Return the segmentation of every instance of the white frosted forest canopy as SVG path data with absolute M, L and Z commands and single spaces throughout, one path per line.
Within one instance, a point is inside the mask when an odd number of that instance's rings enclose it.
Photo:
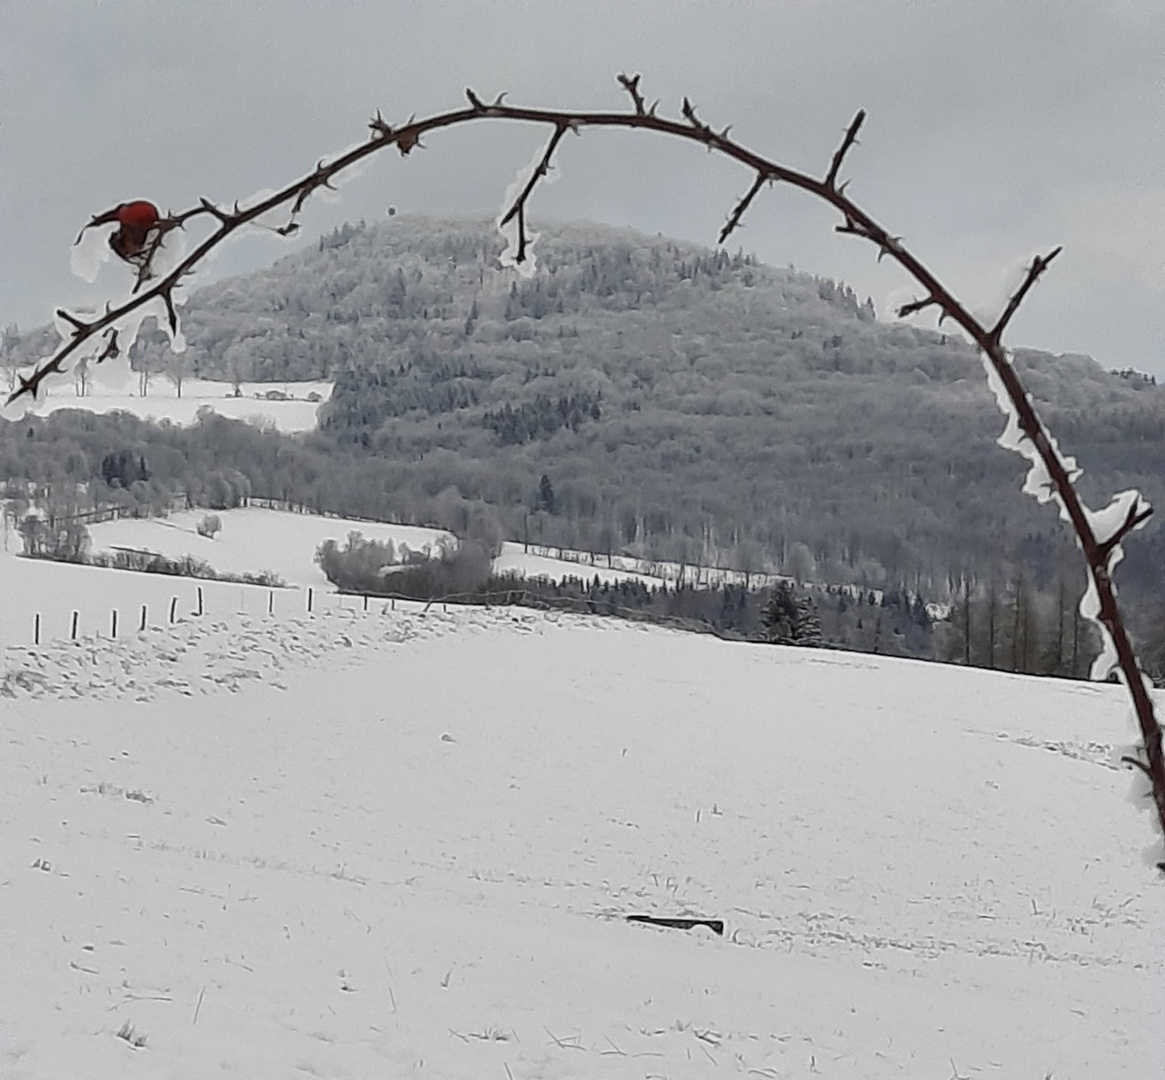
M 828 580 L 917 586 L 938 597 L 964 574 L 1010 573 L 1019 566 L 1044 590 L 1064 574 L 1078 593 L 1082 576 L 1070 544 L 1052 509 L 1037 507 L 1018 493 L 1025 465 L 994 445 L 1002 424 L 972 348 L 954 335 L 876 320 L 870 303 L 833 281 L 761 265 L 752 257 L 599 226 L 539 224 L 538 272 L 519 280 L 496 263 L 503 244 L 493 222 L 399 215 L 379 225 L 348 224 L 265 270 L 196 292 L 181 313 L 189 348 L 176 358 L 150 323 L 129 355 L 132 364 L 228 380 L 335 379 L 335 390 L 315 438 L 255 449 L 251 435 L 216 435 L 215 467 L 243 472 L 255 493 L 288 495 L 339 513 L 440 522 L 448 504 L 485 502 L 511 538 L 529 533 L 542 475 L 552 480 L 557 511 L 536 521 L 539 539 L 578 548 L 629 549 L 662 557 L 796 571 Z M 1165 497 L 1162 392 L 1144 378 L 1113 376 L 1088 359 L 1019 350 L 1016 367 L 1062 445 L 1086 466 L 1081 491 L 1096 506 L 1114 490 L 1134 482 L 1159 503 Z M 118 438 L 150 452 L 154 475 L 180 486 L 182 464 L 167 460 L 184 437 L 126 428 Z M 1130 538 L 1124 576 L 1156 592 L 1159 585 L 1156 531 Z M 7 476 L 22 475 L 39 449 L 19 443 L 14 429 L 6 440 Z M 33 331 L 6 352 L 10 363 L 28 362 L 51 343 Z

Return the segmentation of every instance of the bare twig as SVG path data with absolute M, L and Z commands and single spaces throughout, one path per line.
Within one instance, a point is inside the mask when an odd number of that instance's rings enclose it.
M 525 226 L 525 206 L 538 181 L 547 175 L 550 169 L 550 163 L 554 152 L 566 131 L 571 127 L 570 122 L 564 122 L 556 126 L 542 156 L 525 185 L 510 208 L 500 220 L 499 225 L 504 226 L 516 217 L 518 226 L 518 244 L 515 260 L 518 264 L 524 263 L 528 241 Z
M 1000 340 L 1003 332 L 1029 291 L 1055 258 L 1061 253 L 1062 247 L 1058 246 L 1045 256 L 1034 257 L 1023 282 L 1010 299 L 1004 311 L 990 331 L 990 336 L 996 343 Z
M 743 214 L 764 185 L 768 178 L 763 172 L 758 172 L 753 184 L 748 191 L 739 201 L 733 209 L 725 225 L 719 234 L 718 243 L 723 244 L 728 237 L 739 225 Z
M 618 75 L 617 79 L 620 84 L 628 93 L 632 99 L 636 112 L 641 115 L 646 114 L 645 100 L 639 90 L 640 77 L 638 73 L 630 77 L 625 74 Z
M 1001 342 L 1002 334 L 1034 285 L 1061 249 L 1034 259 L 1024 280 L 992 327 L 982 324 L 903 244 L 849 198 L 836 178 L 865 118 L 864 109 L 855 115 L 822 180 L 765 158 L 731 139 L 729 127 L 718 133 L 698 118 L 694 105 L 685 97 L 679 120 L 656 116 L 655 105 L 646 109 L 637 76 L 620 75 L 617 81 L 632 99 L 632 112 L 581 112 L 507 106 L 501 94 L 490 105 L 467 89 L 468 106 L 392 127 L 378 113 L 369 124 L 371 138 L 245 210 L 222 211 L 205 199 L 194 209 L 160 220 L 147 240 L 144 260 L 139 249 L 128 253 L 140 273 L 131 298 L 90 321 L 62 315 L 75 331 L 66 342 L 28 377 L 20 376 L 8 402 L 36 394 L 47 376 L 65 373 L 64 362 L 91 337 L 115 326 L 142 306 L 161 298 L 173 332 L 178 324 L 172 292 L 187 274 L 236 230 L 287 204 L 291 220 L 277 231 L 286 234 L 294 230 L 296 216 L 312 193 L 367 156 L 393 144 L 406 157 L 427 133 L 482 119 L 492 119 L 550 125 L 554 131 L 537 166 L 502 221 L 517 220 L 519 235 L 518 262 L 526 256 L 526 205 L 539 180 L 547 174 L 553 154 L 567 129 L 577 132 L 586 127 L 647 130 L 701 144 L 746 166 L 755 176 L 752 188 L 735 206 L 720 237 L 727 238 L 766 180 L 788 184 L 832 205 L 843 218 L 836 231 L 863 238 L 877 247 L 879 260 L 889 256 L 921 286 L 923 298 L 900 309 L 909 314 L 933 306 L 960 326 L 983 353 L 1000 382 L 1023 437 L 1031 443 L 1080 542 L 1099 601 L 1098 621 L 1106 629 L 1137 716 L 1160 829 L 1165 837 L 1165 755 L 1153 705 L 1122 621 L 1111 579 L 1111 557 L 1118 540 L 1145 521 L 1150 510 L 1139 503 L 1115 535 L 1098 540 L 1063 459 L 1027 396 Z M 201 215 L 212 219 L 217 227 L 166 275 L 145 289 L 150 263 L 163 234 Z M 90 226 L 114 221 L 116 210 L 94 218 Z
M 553 1041 L 559 1048 L 567 1049 L 586 1050 L 578 1041 L 579 1036 L 573 1036 L 571 1041 L 562 1040 L 551 1032 L 549 1028 L 544 1025 L 544 1029 Z
M 845 156 L 850 149 L 857 143 L 857 135 L 866 117 L 865 109 L 860 109 L 856 114 L 846 133 L 842 143 L 832 158 L 830 167 L 824 182 L 827 188 L 837 190 L 836 180 Z
M 902 305 L 898 309 L 897 313 L 899 318 L 905 318 L 932 306 L 941 306 L 940 301 L 932 295 L 924 299 L 912 301 Z M 944 310 L 940 315 L 940 322 L 948 316 Z
M 87 334 L 90 328 L 89 324 L 71 314 L 63 308 L 57 308 L 56 315 L 73 326 L 75 331 L 74 336 L 81 334 Z

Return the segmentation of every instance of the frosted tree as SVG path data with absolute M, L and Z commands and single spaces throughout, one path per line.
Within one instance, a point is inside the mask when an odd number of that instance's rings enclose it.
M 97 343 L 93 364 L 122 362 L 145 317 L 155 315 L 176 351 L 185 348 L 179 321 L 183 285 L 208 254 L 239 230 L 259 228 L 287 236 L 299 230 L 298 216 L 310 198 L 356 176 L 367 158 L 391 147 L 406 157 L 422 146 L 425 134 L 470 123 L 505 121 L 546 126 L 551 135 L 510 186 L 496 223 L 508 242 L 502 260 L 524 277 L 534 274 L 534 234 L 528 226 L 528 204 L 539 184 L 554 178 L 554 157 L 563 139 L 593 128 L 627 128 L 681 139 L 740 163 L 750 174 L 749 186 L 732 207 L 718 238 L 722 245 L 737 228 L 756 198 L 775 183 L 793 187 L 831 206 L 838 213 L 837 231 L 872 244 L 881 258 L 898 264 L 918 285 L 918 297 L 898 308 L 899 318 L 931 310 L 960 329 L 980 350 L 987 380 L 1007 423 L 998 444 L 1023 456 L 1030 464 L 1022 490 L 1042 503 L 1051 503 L 1073 530 L 1087 566 L 1087 584 L 1079 611 L 1099 629 L 1104 646 L 1090 673 L 1097 680 L 1118 671 L 1132 701 L 1141 742 L 1122 757 L 1145 785 L 1144 796 L 1156 810 L 1157 832 L 1153 861 L 1165 871 L 1165 758 L 1150 691 L 1123 625 L 1112 574 L 1122 557 L 1121 540 L 1145 524 L 1152 510 L 1137 490 L 1119 492 L 1099 511 L 1085 506 L 1073 484 L 1081 473 L 1074 459 L 1062 453 L 1025 392 L 1002 338 L 1018 310 L 1059 253 L 1060 247 L 1032 258 L 1021 283 L 994 320 L 978 319 L 903 242 L 852 200 L 840 173 L 865 121 L 864 110 L 855 114 L 822 176 L 801 172 L 769 159 L 730 138 L 730 128 L 714 129 L 685 97 L 678 117 L 660 116 L 657 102 L 649 104 L 640 87 L 640 75 L 617 77 L 631 107 L 616 111 L 572 111 L 507 105 L 502 94 L 489 102 L 468 88 L 466 107 L 393 125 L 378 112 L 369 123 L 370 135 L 333 156 L 323 158 L 311 172 L 281 188 L 226 206 L 204 199 L 189 211 L 162 214 L 155 203 L 136 197 L 94 216 L 82 231 L 74 251 L 74 268 L 89 277 L 112 253 L 126 272 L 127 296 L 112 299 L 101 314 L 55 313 L 61 345 L 27 372 L 19 372 L 2 414 L 11 417 L 50 383 L 68 379 L 83 350 Z M 188 252 L 186 236 L 199 223 L 209 228 Z

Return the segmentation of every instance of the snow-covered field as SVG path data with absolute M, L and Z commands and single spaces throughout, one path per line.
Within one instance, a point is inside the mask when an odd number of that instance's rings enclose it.
M 291 618 L 219 614 L 119 638 L 9 649 L 0 723 L 0 1075 L 13 1080 L 195 1077 L 684 1078 L 688 1077 L 1159 1078 L 1165 1065 L 1160 878 L 1141 863 L 1150 821 L 1125 802 L 1129 779 L 1111 760 L 1129 734 L 1121 689 L 838 653 L 738 644 L 618 621 L 501 609 L 398 606 Z M 725 936 L 627 924 L 633 913 L 721 917 Z
M 682 580 L 690 587 L 708 588 L 717 586 L 746 584 L 755 589 L 786 579 L 777 574 L 757 573 L 703 565 L 682 564 L 663 560 L 653 560 L 615 554 L 609 559 L 605 554 L 531 544 L 526 552 L 522 543 L 511 543 L 503 553 L 498 565 L 510 570 L 509 560 L 514 561 L 513 570 L 532 576 L 544 572 L 553 578 L 563 576 L 567 567 L 573 576 L 591 580 L 598 574 L 601 580 L 617 580 L 634 579 L 657 585 L 663 581 L 673 586 Z
M 173 513 L 168 518 L 124 519 L 89 526 L 94 550 L 109 550 L 119 546 L 147 550 L 174 557 L 190 554 L 207 562 L 218 572 L 240 573 L 272 570 L 290 585 L 330 589 L 330 583 L 314 560 L 316 549 L 329 538 L 342 543 L 352 530 L 382 542 L 390 540 L 398 547 L 403 544 L 415 551 L 430 548 L 447 535 L 443 530 L 415 526 L 371 523 L 252 507 L 216 512 L 224 528 L 212 539 L 198 535 L 195 527 L 209 512 L 202 510 Z
M 168 518 L 125 519 L 89 526 L 95 550 L 108 550 L 117 546 L 132 547 L 178 557 L 189 553 L 210 563 L 218 571 L 237 573 L 270 569 L 277 573 L 289 584 L 329 588 L 327 580 L 313 560 L 316 549 L 328 538 L 343 542 L 351 530 L 361 532 L 365 537 L 421 550 L 437 543 L 442 537 L 451 538 L 444 530 L 415 526 L 374 523 L 251 507 L 217 512 L 224 528 L 213 540 L 199 536 L 195 527 L 207 512 L 202 510 L 171 514 Z M 495 564 L 496 571 L 560 580 L 565 577 L 599 578 L 605 581 L 632 579 L 656 586 L 671 578 L 643 573 L 634 560 L 614 560 L 614 568 L 608 568 L 604 557 L 596 557 L 594 564 L 578 561 L 574 552 L 561 559 L 538 553 L 538 548 L 525 553 L 521 543 L 507 542 Z
M 280 432 L 313 431 L 317 425 L 317 412 L 321 401 L 307 401 L 308 394 L 318 394 L 323 402 L 331 396 L 332 382 L 240 383 L 240 397 L 233 397 L 233 384 L 209 380 L 189 379 L 183 381 L 181 398 L 177 397 L 174 385 L 162 376 L 152 379 L 147 396 L 139 396 L 136 376 L 119 386 L 94 385 L 84 397 L 78 396 L 72 388 L 60 386 L 48 389 L 47 396 L 28 406 L 28 413 L 43 415 L 62 409 L 80 409 L 97 413 L 128 411 L 144 419 L 167 420 L 183 425 L 193 423 L 199 408 L 208 407 L 224 417 L 243 420 L 256 419 L 271 421 Z M 267 400 L 265 395 L 272 391 L 287 394 L 292 400 Z
M 111 634 L 114 609 L 118 612 L 119 632 L 139 627 L 144 604 L 148 626 L 168 625 L 171 602 L 177 596 L 180 615 L 198 611 L 198 589 L 202 590 L 203 612 L 215 618 L 242 613 L 291 617 L 307 612 L 307 588 L 311 588 L 313 609 L 362 606 L 361 600 L 337 596 L 313 558 L 318 547 L 327 538 L 343 542 L 352 529 L 376 539 L 423 550 L 447 535 L 439 529 L 363 522 L 250 507 L 218 512 L 224 527 L 214 540 L 197 535 L 196 526 L 207 511 L 178 512 L 166 518 L 117 520 L 88 527 L 96 551 L 125 547 L 179 557 L 190 554 L 209 563 L 217 571 L 237 574 L 270 570 L 293 588 L 273 591 L 259 587 L 18 559 L 19 539 L 11 530 L 4 536 L 8 552 L 0 551 L 0 644 L 21 645 L 32 643 L 39 613 L 42 642 L 70 636 L 73 611 L 78 612 L 78 636 Z M 598 575 L 605 580 L 633 577 L 658 585 L 660 579 L 523 553 L 521 544 L 507 544 L 496 565 L 501 569 L 555 578 Z

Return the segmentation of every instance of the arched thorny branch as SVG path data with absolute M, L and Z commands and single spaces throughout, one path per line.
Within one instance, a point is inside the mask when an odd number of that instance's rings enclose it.
M 1150 780 L 1160 831 L 1165 837 L 1165 756 L 1151 698 L 1121 619 L 1111 575 L 1121 556 L 1120 540 L 1145 523 L 1152 510 L 1136 492 L 1122 492 L 1104 512 L 1085 509 L 1072 484 L 1078 473 L 1073 459 L 1063 457 L 1023 389 L 1000 339 L 1018 308 L 1061 249 L 1034 258 L 1023 281 L 993 326 L 980 322 L 902 243 L 852 201 L 839 177 L 847 154 L 856 144 L 866 113 L 858 111 L 821 179 L 765 158 L 729 138 L 729 127 L 718 132 L 699 118 L 695 108 L 685 97 L 679 120 L 659 116 L 640 93 L 640 76 L 619 75 L 619 83 L 632 99 L 631 112 L 578 112 L 510 106 L 501 95 L 489 104 L 467 89 L 468 107 L 392 126 L 378 112 L 369 125 L 371 138 L 330 161 L 321 160 L 311 173 L 249 207 L 226 210 L 204 199 L 196 208 L 160 219 L 133 262 L 139 273 L 132 298 L 89 320 L 58 311 L 73 330 L 63 346 L 20 382 L 8 401 L 35 394 L 47 376 L 65 373 L 65 361 L 93 336 L 111 330 L 99 360 L 117 353 L 116 325 L 156 299 L 164 304 L 172 334 L 178 330 L 173 291 L 209 253 L 235 231 L 287 205 L 288 221 L 274 230 L 286 236 L 298 230 L 297 217 L 311 194 L 363 159 L 393 145 L 406 157 L 429 132 L 486 119 L 549 125 L 553 132 L 537 165 L 501 219 L 502 224 L 517 220 L 517 241 L 513 261 L 521 265 L 527 258 L 526 204 L 539 181 L 546 176 L 564 134 L 588 128 L 637 128 L 696 142 L 745 166 L 753 175 L 752 185 L 731 210 L 718 241 L 728 239 L 766 183 L 787 183 L 831 204 L 842 216 L 837 231 L 866 239 L 878 249 L 878 256 L 898 263 L 921 287 L 922 297 L 899 308 L 900 317 L 935 307 L 941 319 L 954 320 L 982 351 L 989 382 L 1009 423 L 1000 444 L 1021 453 L 1032 463 L 1024 489 L 1043 502 L 1054 500 L 1075 532 L 1088 566 L 1091 584 L 1080 608 L 1106 632 L 1106 649 L 1092 671 L 1099 678 L 1118 666 L 1130 694 L 1142 736 L 1141 757 L 1128 759 Z M 151 263 L 166 234 L 203 215 L 214 221 L 213 232 L 148 288 L 142 287 L 154 278 Z M 114 220 L 117 209 L 95 216 L 90 225 Z

